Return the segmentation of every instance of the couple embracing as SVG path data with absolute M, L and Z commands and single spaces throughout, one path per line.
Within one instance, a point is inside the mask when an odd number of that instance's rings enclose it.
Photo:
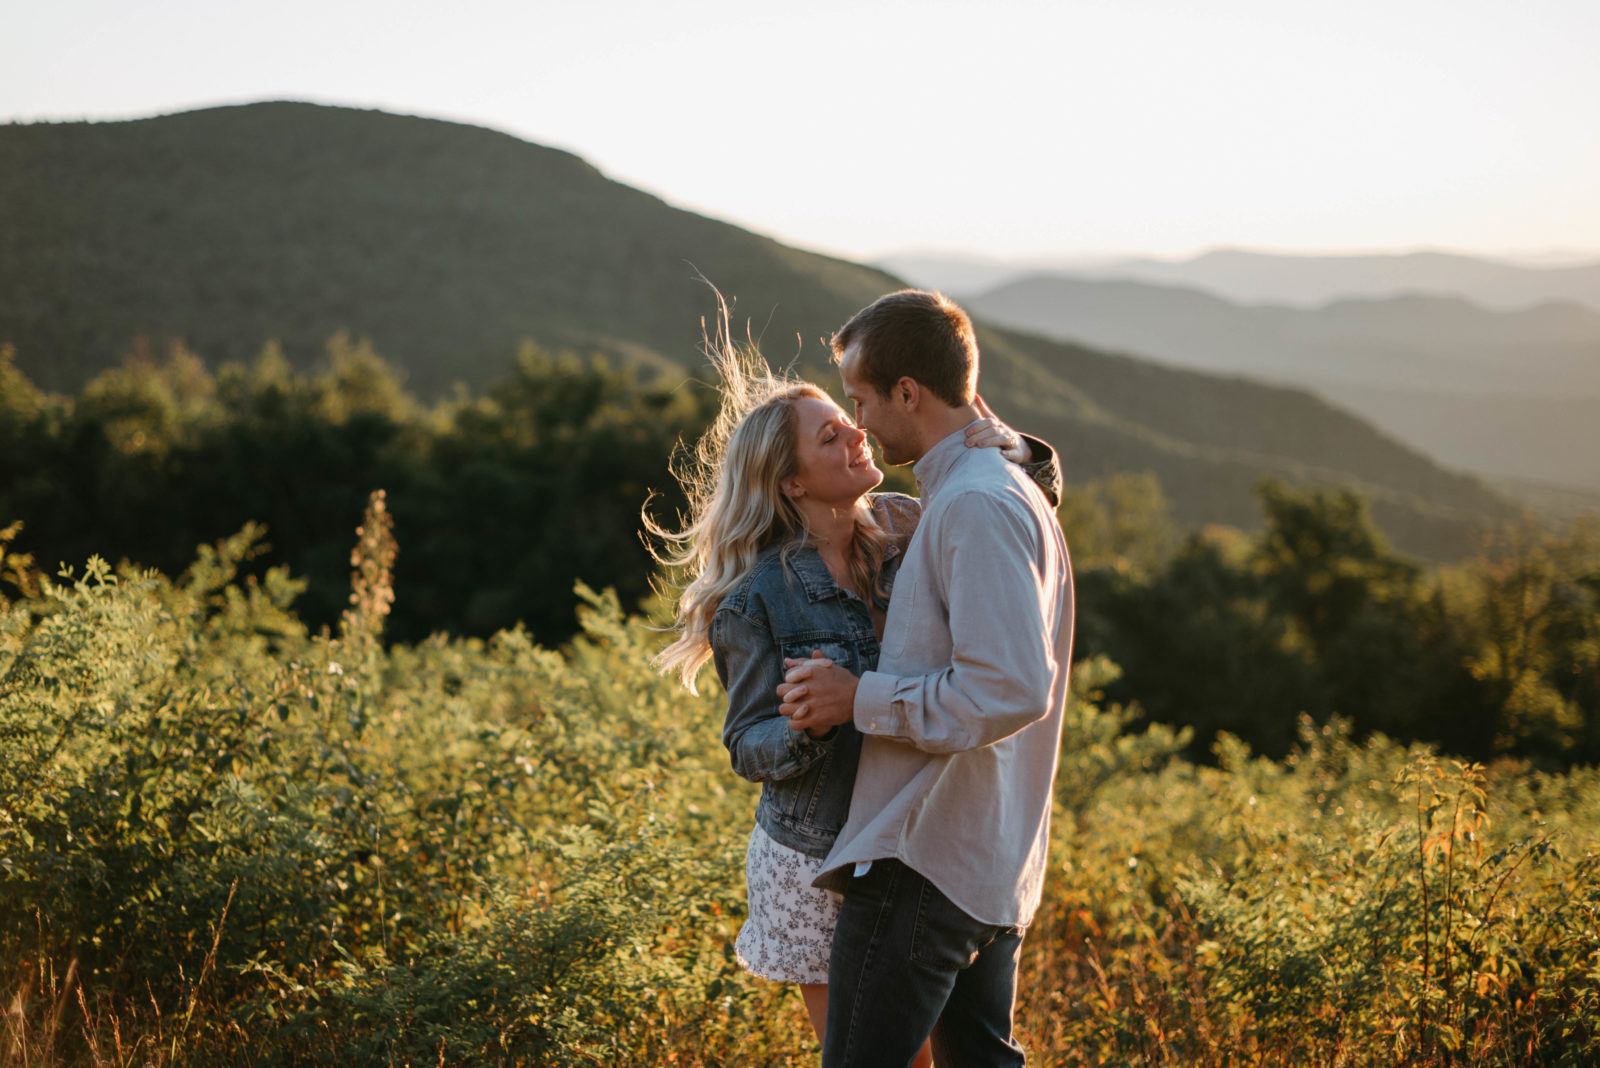
M 747 858 L 748 917 L 735 945 L 741 963 L 758 976 L 798 983 L 823 1047 L 823 1067 L 1023 1065 L 1012 1023 L 1021 940 L 1040 899 L 1071 648 L 1074 598 L 1067 551 L 1053 511 L 1061 482 L 1053 451 L 995 420 L 977 394 L 978 348 L 968 316 L 942 295 L 910 290 L 886 295 L 851 318 L 831 340 L 854 419 L 816 386 L 773 374 L 755 353 L 735 347 L 724 321 L 708 348 L 722 378 L 723 410 L 679 475 L 691 502 L 684 530 L 653 529 L 678 547 L 668 559 L 689 577 L 677 604 L 677 638 L 658 659 L 692 688 L 696 671 L 711 658 L 729 696 L 723 738 L 737 773 L 763 784 Z M 889 465 L 913 463 L 921 498 L 874 492 L 882 477 L 865 438 L 870 431 Z

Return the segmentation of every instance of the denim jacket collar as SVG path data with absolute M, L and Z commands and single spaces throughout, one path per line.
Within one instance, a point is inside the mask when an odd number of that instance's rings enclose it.
M 836 583 L 816 548 L 808 543 L 802 542 L 789 548 L 784 554 L 786 565 L 789 571 L 797 577 L 809 601 L 813 603 L 848 594 Z M 892 543 L 885 547 L 884 559 L 886 563 L 900 554 L 900 547 Z

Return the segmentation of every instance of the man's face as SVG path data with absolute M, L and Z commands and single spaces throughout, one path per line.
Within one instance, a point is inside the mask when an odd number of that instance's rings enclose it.
M 856 425 L 869 432 L 878 443 L 884 464 L 897 466 L 912 462 L 919 457 L 916 448 L 917 434 L 908 414 L 894 396 L 884 396 L 858 375 L 860 351 L 858 342 L 847 348 L 840 359 L 840 372 L 846 397 L 853 404 Z

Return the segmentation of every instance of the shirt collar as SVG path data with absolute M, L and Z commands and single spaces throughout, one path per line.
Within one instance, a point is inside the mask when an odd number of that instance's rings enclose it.
M 919 487 L 919 495 L 925 501 L 935 494 L 940 484 L 947 476 L 959 458 L 966 452 L 965 432 L 970 423 L 933 445 L 913 466 L 913 472 Z

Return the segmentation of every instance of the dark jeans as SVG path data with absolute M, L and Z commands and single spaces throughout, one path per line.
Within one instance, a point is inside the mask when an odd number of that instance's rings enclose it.
M 823 1056 L 823 1068 L 904 1068 L 931 1034 L 937 1068 L 965 1068 L 1024 1065 L 1025 1054 L 1012 1037 L 1012 1017 L 1022 932 L 1016 928 L 979 923 L 954 905 L 932 883 L 897 860 L 876 860 L 866 875 L 850 880 L 834 933 L 829 976 L 828 1016 Z

